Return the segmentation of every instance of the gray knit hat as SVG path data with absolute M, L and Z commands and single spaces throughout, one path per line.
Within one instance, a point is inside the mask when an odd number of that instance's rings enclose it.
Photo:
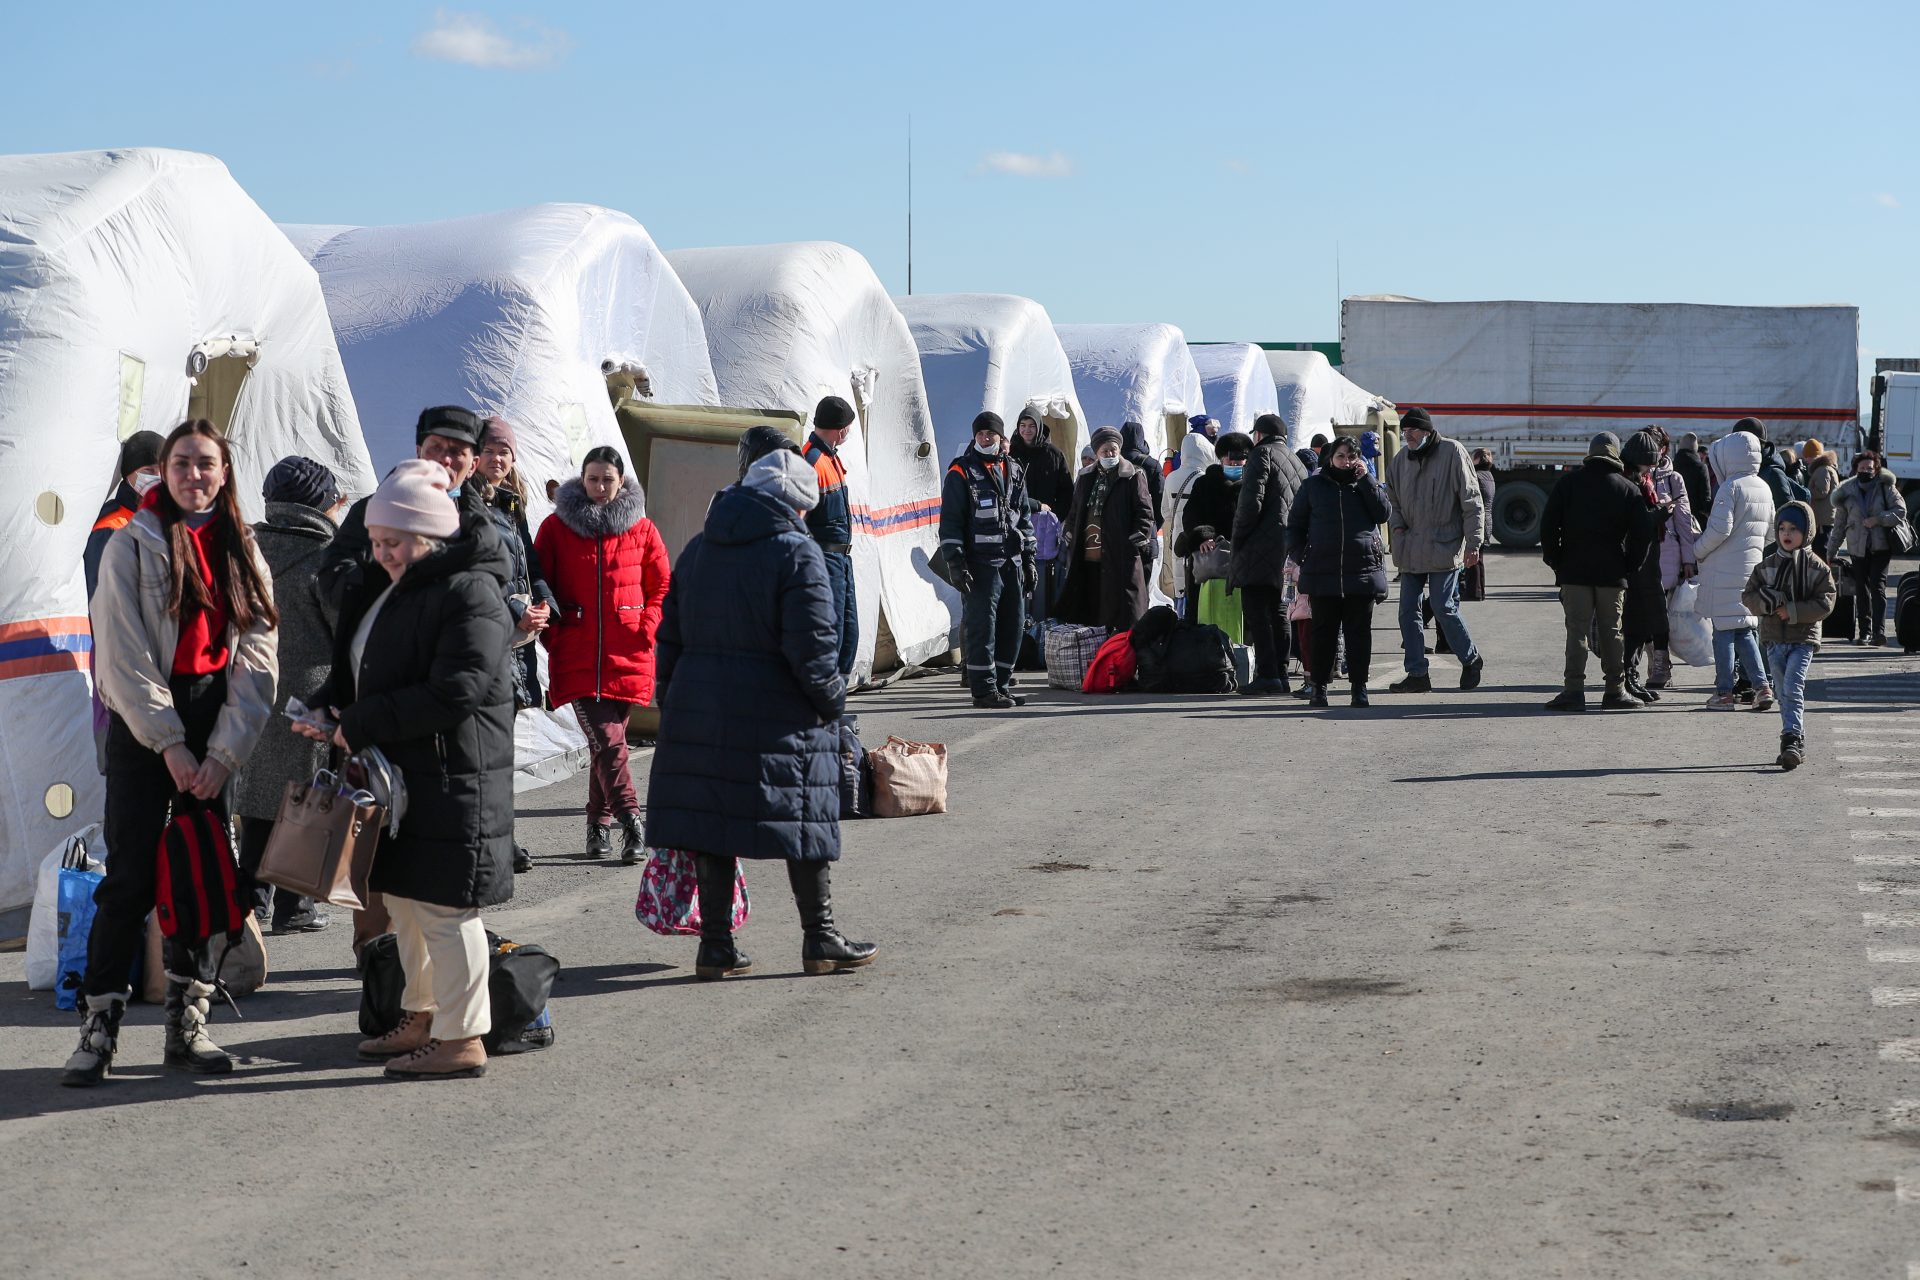
M 819 503 L 819 487 L 816 472 L 799 454 L 782 449 L 763 456 L 749 467 L 742 482 L 745 486 L 768 494 L 787 506 L 802 511 L 812 510 Z

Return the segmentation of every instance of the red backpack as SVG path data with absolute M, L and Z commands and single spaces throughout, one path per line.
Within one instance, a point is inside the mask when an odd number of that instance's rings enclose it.
M 1137 659 L 1131 643 L 1131 630 L 1114 633 L 1101 646 L 1088 666 L 1083 685 L 1083 693 L 1116 693 L 1131 688 L 1134 683 L 1137 667 Z
M 226 823 L 209 804 L 183 793 L 174 798 L 172 816 L 162 834 L 157 856 L 156 915 L 163 936 L 198 941 L 221 933 L 236 941 L 245 923 L 245 911 L 239 901 L 236 864 Z

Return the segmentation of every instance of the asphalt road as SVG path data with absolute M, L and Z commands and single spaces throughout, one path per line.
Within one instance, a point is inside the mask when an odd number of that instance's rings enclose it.
M 1434 695 L 1386 696 L 1399 665 L 1390 609 L 1377 613 L 1376 706 L 1312 714 L 1290 699 L 1105 697 L 1042 691 L 1015 713 L 972 712 L 951 677 L 914 681 L 856 701 L 870 744 L 893 732 L 951 746 L 951 814 L 849 825 L 835 889 L 842 924 L 882 945 L 878 963 L 854 974 L 802 977 L 797 922 L 778 867 L 751 866 L 753 978 L 695 984 L 692 941 L 653 937 L 632 919 L 637 869 L 579 862 L 581 781 L 522 795 L 523 836 L 542 858 L 491 926 L 561 956 L 554 1050 L 495 1063 L 484 1080 L 401 1085 L 358 1063 L 346 928 L 271 942 L 273 982 L 213 1029 L 243 1060 L 231 1078 L 201 1081 L 160 1069 L 160 1010 L 136 1005 L 113 1080 L 86 1093 L 55 1084 L 76 1024 L 22 984 L 20 955 L 0 956 L 0 1274 L 60 1276 L 299 1275 L 1637 1277 L 1897 1277 L 1918 1258 L 1920 1113 L 1913 966 L 1919 806 L 1859 792 L 1920 788 L 1920 681 L 1895 651 L 1829 650 L 1818 662 L 1807 768 L 1776 771 L 1777 717 L 1700 711 L 1710 674 L 1685 668 L 1663 705 L 1639 714 L 1553 718 L 1536 710 L 1558 685 L 1560 616 L 1538 562 L 1503 555 L 1469 621 L 1488 655 L 1486 687 L 1461 694 L 1451 659 L 1436 657 Z

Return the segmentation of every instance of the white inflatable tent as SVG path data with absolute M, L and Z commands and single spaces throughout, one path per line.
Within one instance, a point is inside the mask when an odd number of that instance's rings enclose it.
M 168 432 L 190 414 L 218 421 L 232 439 L 238 496 L 249 518 L 260 518 L 263 474 L 280 458 L 299 452 L 328 464 L 352 493 L 370 491 L 374 478 L 318 285 L 308 264 L 215 158 L 175 150 L 135 149 L 0 158 L 0 473 L 0 534 L 11 563 L 0 590 L 0 940 L 22 935 L 37 862 L 58 840 L 99 817 L 103 798 L 91 733 L 88 625 L 81 555 L 98 507 L 112 490 L 119 443 L 138 429 Z
M 728 406 L 795 413 L 807 421 L 820 398 L 838 394 L 856 409 L 859 421 L 843 450 L 855 520 L 854 561 L 861 632 L 854 676 L 860 681 L 896 663 L 918 663 L 954 647 L 960 613 L 959 596 L 934 576 L 927 561 L 938 540 L 939 487 L 945 460 L 936 456 L 934 427 L 911 330 L 864 257 L 846 246 L 825 241 L 787 244 L 689 249 L 669 252 L 669 260 L 701 308 L 722 400 Z
M 1181 329 L 1166 323 L 1150 324 L 1056 325 L 1056 332 L 1072 366 L 1075 385 L 1087 414 L 1090 430 L 1136 420 L 1142 424 L 1156 458 L 1177 447 L 1189 417 L 1206 412 L 1199 374 Z
M 544 205 L 425 224 L 381 227 L 287 227 L 287 235 L 307 252 L 317 270 L 374 460 L 382 472 L 415 452 L 414 424 L 422 407 L 458 403 L 505 417 L 515 426 L 519 467 L 531 493 L 530 526 L 536 531 L 547 510 L 546 482 L 573 477 L 588 449 L 609 444 L 632 458 L 609 392 L 609 376 L 623 377 L 660 405 L 717 405 L 715 381 L 698 310 L 644 227 L 624 213 L 584 204 Z M 585 741 L 570 709 L 549 715 L 523 714 L 516 719 L 516 762 L 525 785 L 569 773 Z
M 1261 348 L 1253 343 L 1190 344 L 1190 350 L 1200 378 L 1207 414 L 1219 424 L 1219 431 L 1250 432 L 1254 419 L 1263 414 L 1281 412 L 1275 379 Z
M 1315 434 L 1334 435 L 1334 426 L 1364 426 L 1370 409 L 1390 407 L 1390 402 L 1356 385 L 1334 368 L 1320 351 L 1265 351 L 1266 361 L 1276 385 L 1281 414 L 1288 427 L 1290 446 L 1296 449 L 1308 445 Z
M 964 452 L 971 439 L 971 422 L 982 410 L 999 413 L 1011 434 L 1021 412 L 1031 410 L 1046 425 L 1052 442 L 1077 463 L 1077 452 L 1088 431 L 1074 385 L 1071 366 L 1043 306 L 1029 299 L 1005 294 L 937 294 L 895 298 L 895 302 L 908 323 L 916 345 L 934 421 L 937 457 L 944 461 Z

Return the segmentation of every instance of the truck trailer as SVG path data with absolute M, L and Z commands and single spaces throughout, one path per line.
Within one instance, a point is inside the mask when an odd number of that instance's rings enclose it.
M 1858 308 L 1851 306 L 1753 307 L 1680 304 L 1603 304 L 1511 301 L 1431 302 L 1392 294 L 1344 298 L 1341 321 L 1342 374 L 1407 409 L 1424 406 L 1443 435 L 1493 451 L 1497 485 L 1490 527 L 1502 545 L 1537 546 L 1546 497 L 1559 469 L 1579 463 L 1595 433 L 1609 430 L 1621 437 L 1655 423 L 1676 437 L 1691 431 L 1708 441 L 1749 415 L 1766 423 L 1769 439 L 1781 445 L 1813 437 L 1850 454 L 1859 433 Z

